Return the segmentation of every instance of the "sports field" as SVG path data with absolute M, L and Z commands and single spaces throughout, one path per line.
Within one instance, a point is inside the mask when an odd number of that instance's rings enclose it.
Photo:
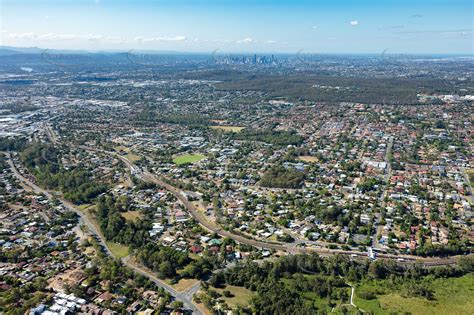
M 205 156 L 201 154 L 184 154 L 186 155 L 181 155 L 174 158 L 173 161 L 174 163 L 178 165 L 194 163 L 203 159 Z

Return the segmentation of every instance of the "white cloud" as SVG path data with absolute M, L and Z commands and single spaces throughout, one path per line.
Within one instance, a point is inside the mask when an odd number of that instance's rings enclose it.
M 134 40 L 142 43 L 153 42 L 179 42 L 186 41 L 188 37 L 184 36 L 164 37 L 155 37 L 147 38 L 139 36 L 140 37 L 135 37 L 135 39 Z
M 357 20 L 352 20 L 354 21 L 350 21 L 350 25 L 353 26 L 358 26 L 359 25 L 359 21 Z
M 266 43 L 269 44 L 274 44 L 278 42 L 274 40 L 273 40 L 267 40 Z
M 249 44 L 254 43 L 257 41 L 252 38 L 248 37 L 245 38 L 241 40 L 238 40 L 237 43 L 241 44 L 241 43 L 245 44 Z
M 105 39 L 108 40 L 108 37 L 105 37 L 99 34 L 89 34 L 85 36 L 86 39 L 90 41 L 100 41 Z
M 28 40 L 51 41 L 66 41 L 77 40 L 98 42 L 99 41 L 121 43 L 125 42 L 123 38 L 110 36 L 104 36 L 100 34 L 96 34 L 92 33 L 83 35 L 79 34 L 63 34 L 51 33 L 38 34 L 31 32 L 25 33 L 8 33 L 7 36 L 12 39 L 21 40 Z
M 79 35 L 71 34 L 63 34 L 45 33 L 47 34 L 36 35 L 35 39 L 36 38 L 40 40 L 59 40 L 61 41 L 66 40 L 73 40 L 80 39 L 80 37 Z
M 37 38 L 37 35 L 35 33 L 31 32 L 26 32 L 28 33 L 11 33 L 8 35 L 10 38 L 17 39 L 33 39 Z
M 315 30 L 319 29 L 319 26 L 312 26 L 312 29 Z
M 108 36 L 104 37 L 104 40 L 107 41 L 117 43 L 125 43 L 126 41 L 126 40 L 120 37 L 114 36 Z

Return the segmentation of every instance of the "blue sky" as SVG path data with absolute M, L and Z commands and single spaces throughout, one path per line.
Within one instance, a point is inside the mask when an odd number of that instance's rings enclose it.
M 282 1 L 254 0 L 95 0 L 0 0 L 1 45 L 34 46 L 46 48 L 100 50 L 113 50 L 144 49 L 198 52 L 210 52 L 218 48 L 220 52 L 282 52 L 293 53 L 301 50 L 306 53 L 380 53 L 385 50 L 394 53 L 450 53 L 473 54 L 474 7 L 471 0 L 430 1 L 382 0 Z

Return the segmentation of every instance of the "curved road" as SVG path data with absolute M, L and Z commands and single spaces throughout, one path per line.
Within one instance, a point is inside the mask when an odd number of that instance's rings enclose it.
M 106 241 L 102 235 L 85 215 L 82 211 L 78 210 L 75 205 L 64 199 L 56 197 L 50 192 L 40 187 L 29 180 L 19 172 L 14 163 L 10 153 L 6 152 L 2 152 L 7 156 L 8 163 L 15 177 L 25 185 L 31 189 L 36 193 L 45 195 L 49 200 L 54 198 L 58 200 L 69 210 L 77 214 L 80 218 L 80 222 L 84 223 L 100 243 L 105 250 L 107 255 L 116 259 L 118 259 L 107 246 Z M 185 307 L 193 312 L 193 314 L 203 314 L 195 305 L 192 301 L 193 294 L 199 290 L 199 282 L 184 292 L 179 292 L 169 285 L 155 276 L 151 273 L 137 265 L 133 264 L 129 261 L 129 257 L 125 257 L 121 261 L 128 267 L 140 274 L 148 278 L 152 281 L 159 287 L 163 288 L 178 300 L 182 301 Z

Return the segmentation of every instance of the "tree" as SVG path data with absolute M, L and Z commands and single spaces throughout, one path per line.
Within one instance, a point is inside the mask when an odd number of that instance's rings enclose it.
M 37 277 L 36 279 L 35 277 L 34 284 L 35 288 L 37 291 L 41 291 L 46 288 L 46 287 L 48 284 L 47 280 L 43 277 Z
M 163 277 L 168 278 L 170 278 L 174 276 L 176 271 L 172 264 L 168 261 L 163 261 L 159 266 L 159 271 Z
M 181 301 L 176 300 L 171 303 L 171 308 L 175 311 L 182 309 L 184 305 L 182 301 Z
M 368 272 L 369 276 L 370 276 L 375 279 L 381 279 L 385 278 L 386 274 L 386 270 L 385 266 L 382 261 L 375 261 L 371 263 Z

